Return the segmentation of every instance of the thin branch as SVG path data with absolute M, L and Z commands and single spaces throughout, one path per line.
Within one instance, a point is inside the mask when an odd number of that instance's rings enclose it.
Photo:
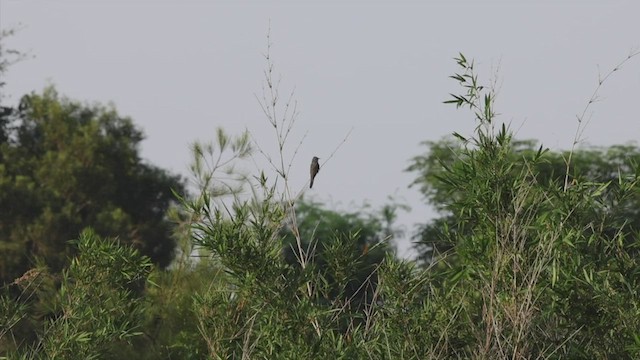
M 566 192 L 569 187 L 569 175 L 572 158 L 577 144 L 581 141 L 583 133 L 590 121 L 590 118 L 583 124 L 587 111 L 590 109 L 591 105 L 597 101 L 599 92 L 604 83 L 616 72 L 622 68 L 630 59 L 640 54 L 640 51 L 633 49 L 625 59 L 620 62 L 603 77 L 599 73 L 598 78 L 598 83 L 591 96 L 585 106 L 581 114 L 576 116 L 578 124 L 570 152 L 565 162 L 566 166 L 566 170 L 563 190 Z

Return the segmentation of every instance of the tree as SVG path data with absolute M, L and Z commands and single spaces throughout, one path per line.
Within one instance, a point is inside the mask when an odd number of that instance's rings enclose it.
M 423 228 L 423 250 L 435 276 L 431 286 L 445 295 L 452 309 L 440 308 L 437 312 L 453 316 L 448 326 L 446 352 L 457 357 L 501 358 L 636 358 L 640 353 L 639 285 L 638 228 L 637 208 L 640 178 L 637 146 L 618 146 L 605 150 L 573 150 L 564 154 L 555 154 L 530 142 L 515 141 L 509 128 L 496 124 L 493 106 L 494 94 L 479 84 L 472 64 L 461 55 L 457 61 L 463 72 L 452 76 L 467 91 L 446 102 L 473 110 L 478 123 L 474 134 L 466 138 L 454 132 L 455 139 L 431 145 L 432 152 L 415 158 L 411 168 L 419 174 L 416 181 L 429 201 L 436 201 L 444 216 Z
M 113 107 L 83 104 L 60 97 L 52 86 L 40 93 L 23 96 L 17 108 L 6 109 L 0 116 L 0 276 L 4 283 L 10 281 L 41 260 L 55 272 L 61 270 L 72 250 L 66 241 L 76 238 L 84 228 L 93 228 L 100 236 L 114 236 L 124 243 L 133 245 L 162 268 L 171 262 L 175 245 L 170 233 L 170 224 L 164 216 L 174 200 L 172 189 L 179 193 L 185 192 L 181 178 L 144 162 L 139 155 L 138 146 L 143 136 L 130 119 L 120 116 Z
M 18 62 L 23 60 L 28 57 L 27 53 L 14 49 L 7 48 L 4 42 L 6 38 L 14 35 L 20 28 L 10 28 L 8 29 L 0 29 L 0 105 L 4 97 L 3 88 L 6 84 L 3 78 L 9 67 L 14 64 Z M 0 106 L 0 111 L 1 113 L 4 108 Z
M 616 145 L 607 148 L 587 147 L 575 150 L 568 171 L 570 185 L 596 183 L 609 184 L 602 192 L 602 207 L 598 208 L 608 217 L 607 230 L 611 236 L 624 225 L 626 235 L 632 235 L 640 230 L 640 193 L 636 192 L 621 194 L 622 180 L 634 179 L 640 173 L 640 147 L 634 144 Z M 465 155 L 465 143 L 458 138 L 447 137 L 439 141 L 433 142 L 427 141 L 422 144 L 429 148 L 426 153 L 413 158 L 408 170 L 418 174 L 411 186 L 418 186 L 428 203 L 440 211 L 442 216 L 421 225 L 420 230 L 416 235 L 419 257 L 428 263 L 435 253 L 446 252 L 452 248 L 452 244 L 446 242 L 442 232 L 446 229 L 451 230 L 457 219 L 451 211 L 451 205 L 465 195 L 463 189 L 452 187 L 450 183 L 441 181 L 444 172 L 461 167 L 461 163 L 468 160 Z M 562 185 L 567 174 L 566 160 L 569 155 L 569 151 L 559 152 L 546 151 L 543 161 L 535 164 L 534 172 L 539 183 L 552 189 Z M 531 161 L 537 154 L 540 149 L 535 140 L 513 140 L 508 156 L 514 164 L 514 171 L 522 171 L 524 166 L 532 166 Z M 466 232 L 465 228 L 456 230 Z

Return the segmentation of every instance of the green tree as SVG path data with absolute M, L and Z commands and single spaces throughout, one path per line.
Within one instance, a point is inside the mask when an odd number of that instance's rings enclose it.
M 37 261 L 43 261 L 54 272 L 61 270 L 71 250 L 66 241 L 76 237 L 83 229 L 91 227 L 101 236 L 116 236 L 123 242 L 134 246 L 163 268 L 172 261 L 175 244 L 170 233 L 170 224 L 166 219 L 166 212 L 174 200 L 172 189 L 179 193 L 185 192 L 181 179 L 140 159 L 138 146 L 143 136 L 130 119 L 120 116 L 114 108 L 95 105 L 89 106 L 60 97 L 51 86 L 41 94 L 31 94 L 23 97 L 17 108 L 6 109 L 0 116 L 0 276 L 4 283 L 10 281 L 21 274 Z
M 472 64 L 461 55 L 457 61 L 463 72 L 453 76 L 467 91 L 447 102 L 472 109 L 478 123 L 474 134 L 467 138 L 454 133 L 455 139 L 432 144 L 430 153 L 415 158 L 411 168 L 419 174 L 416 181 L 429 201 L 435 201 L 444 216 L 425 227 L 422 234 L 425 257 L 432 267 L 435 290 L 447 296 L 435 299 L 437 305 L 443 300 L 455 305 L 449 328 L 446 352 L 456 356 L 480 358 L 636 358 L 640 350 L 639 285 L 638 228 L 637 209 L 639 189 L 638 150 L 635 146 L 614 147 L 604 150 L 576 150 L 563 154 L 552 153 L 529 142 L 515 141 L 510 130 L 495 123 L 492 93 L 479 84 Z M 452 314 L 442 304 L 435 313 Z
M 622 180 L 634 179 L 640 170 L 640 147 L 634 144 L 606 147 L 586 147 L 574 150 L 568 172 L 570 185 L 596 183 L 609 184 L 602 192 L 602 206 L 598 208 L 601 216 L 607 216 L 607 233 L 611 236 L 624 226 L 625 234 L 634 238 L 640 229 L 640 192 L 629 192 L 621 193 Z M 419 227 L 420 231 L 416 235 L 416 243 L 420 258 L 428 263 L 436 253 L 442 253 L 451 249 L 453 244 L 447 242 L 444 232 L 453 230 L 467 233 L 468 229 L 456 227 L 457 217 L 451 212 L 451 205 L 465 196 L 465 189 L 456 188 L 450 183 L 442 181 L 443 174 L 451 169 L 459 168 L 463 162 L 468 160 L 465 154 L 465 142 L 455 137 L 448 137 L 438 141 L 427 141 L 423 143 L 428 149 L 424 154 L 414 157 L 408 170 L 418 174 L 412 185 L 418 187 L 428 203 L 439 211 L 441 216 L 424 223 Z M 563 185 L 567 172 L 567 162 L 569 151 L 559 152 L 547 151 L 542 161 L 532 164 L 531 160 L 537 156 L 540 147 L 535 140 L 511 140 L 511 151 L 507 155 L 513 163 L 514 171 L 522 171 L 524 166 L 533 166 L 539 186 L 546 186 L 551 190 Z

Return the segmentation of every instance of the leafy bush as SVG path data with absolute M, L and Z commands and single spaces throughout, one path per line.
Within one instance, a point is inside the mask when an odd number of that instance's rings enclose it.
M 83 232 L 74 244 L 78 250 L 78 254 L 72 261 L 68 268 L 64 270 L 60 284 L 54 295 L 54 306 L 47 315 L 42 331 L 37 332 L 37 341 L 32 345 L 20 343 L 20 354 L 11 355 L 24 358 L 63 359 L 76 359 L 109 358 L 110 349 L 114 348 L 117 344 L 126 345 L 133 337 L 141 335 L 139 331 L 144 307 L 144 300 L 141 295 L 152 267 L 149 259 L 138 254 L 137 250 L 119 245 L 113 241 L 102 239 L 88 230 Z M 28 303 L 23 303 L 19 308 L 9 307 L 5 310 L 13 318 L 24 318 Z M 30 282 L 37 281 L 37 278 L 47 274 L 38 273 L 33 276 L 23 277 L 16 285 L 30 289 Z

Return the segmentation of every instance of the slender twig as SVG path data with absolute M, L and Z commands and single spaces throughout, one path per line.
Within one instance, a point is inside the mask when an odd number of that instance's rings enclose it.
M 603 77 L 599 73 L 598 80 L 598 84 L 595 88 L 591 96 L 582 111 L 582 113 L 576 116 L 578 124 L 569 155 L 565 160 L 566 170 L 563 190 L 566 192 L 569 186 L 569 178 L 572 159 L 576 146 L 581 140 L 585 130 L 590 121 L 590 119 L 583 123 L 587 112 L 590 108 L 592 104 L 598 100 L 598 95 L 602 86 L 613 74 L 619 70 L 632 58 L 640 54 L 640 51 L 634 49 L 628 55 Z

